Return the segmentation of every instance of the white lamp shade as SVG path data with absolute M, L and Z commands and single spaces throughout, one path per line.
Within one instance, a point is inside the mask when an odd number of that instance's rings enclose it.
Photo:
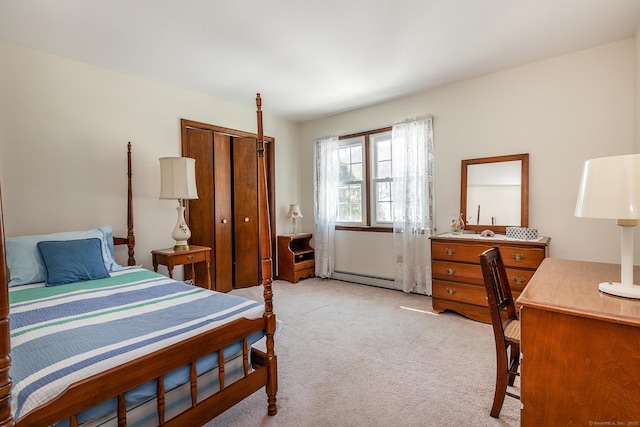
M 195 173 L 195 159 L 183 157 L 167 157 L 159 159 L 161 170 L 161 184 L 160 199 L 198 199 L 196 184 Z
M 586 161 L 584 165 L 580 187 L 575 213 L 577 217 L 618 219 L 640 219 L 640 154 L 627 155 L 599 158 Z
M 298 204 L 290 204 L 289 213 L 288 211 L 287 218 L 303 218 L 303 216 L 301 212 Z

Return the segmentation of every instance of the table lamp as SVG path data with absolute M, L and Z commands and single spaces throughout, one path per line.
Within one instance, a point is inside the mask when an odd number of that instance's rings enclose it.
M 292 218 L 292 233 L 290 234 L 296 234 L 296 219 L 299 218 L 303 218 L 303 216 L 301 212 L 298 204 L 290 204 L 289 213 L 288 211 L 287 218 Z
M 598 284 L 600 291 L 613 295 L 629 298 L 640 299 L 640 286 L 633 284 L 633 228 L 637 225 L 640 218 L 640 154 L 627 155 L 601 158 L 585 161 L 575 213 L 576 217 L 616 219 L 617 223 L 621 228 L 621 283 L 606 282 Z
M 185 208 L 184 200 L 194 199 L 198 198 L 196 186 L 195 173 L 195 159 L 183 157 L 166 157 L 159 159 L 161 170 L 161 186 L 160 199 L 167 199 L 178 200 L 179 204 L 177 208 L 178 216 L 177 222 L 172 233 L 172 237 L 175 241 L 174 251 L 189 250 L 188 240 L 191 236 L 191 232 L 185 220 L 184 212 Z

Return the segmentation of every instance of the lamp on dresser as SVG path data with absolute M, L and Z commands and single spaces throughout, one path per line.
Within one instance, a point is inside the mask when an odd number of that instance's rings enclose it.
M 605 282 L 599 284 L 600 291 L 613 295 L 636 299 L 640 298 L 640 286 L 633 283 L 633 228 L 638 224 L 640 217 L 640 154 L 627 155 L 599 158 L 586 161 L 584 165 L 575 213 L 576 217 L 615 219 L 621 228 L 621 283 Z
M 179 205 L 177 206 L 178 218 L 176 224 L 172 233 L 172 237 L 175 241 L 174 250 L 178 251 L 183 250 L 189 250 L 188 240 L 191 236 L 191 232 L 185 220 L 184 214 L 185 210 L 184 200 L 198 199 L 195 176 L 195 159 L 183 157 L 166 157 L 159 159 L 161 170 L 161 186 L 160 199 L 165 199 L 178 200 Z
M 290 207 L 288 212 L 287 217 L 292 219 L 292 233 L 290 234 L 296 234 L 296 219 L 298 218 L 302 219 L 303 217 L 298 204 L 290 204 Z

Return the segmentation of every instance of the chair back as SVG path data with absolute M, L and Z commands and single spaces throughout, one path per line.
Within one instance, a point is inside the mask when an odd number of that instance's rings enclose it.
M 498 334 L 502 336 L 502 341 L 504 341 L 504 327 L 512 320 L 518 319 L 514 301 L 508 279 L 499 247 L 495 246 L 480 254 L 480 261 L 490 312 L 492 322 L 497 340 Z M 505 317 L 502 314 L 504 311 Z

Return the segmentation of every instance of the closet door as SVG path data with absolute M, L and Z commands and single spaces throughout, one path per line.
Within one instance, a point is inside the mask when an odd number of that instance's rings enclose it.
M 259 285 L 260 270 L 258 200 L 258 175 L 257 144 L 255 135 L 249 133 L 182 119 L 182 155 L 196 159 L 196 181 L 199 199 L 188 201 L 188 222 L 192 232 L 191 244 L 212 247 L 210 274 L 213 290 L 227 292 L 235 288 Z M 273 143 L 265 143 L 265 157 L 269 163 L 267 173 L 269 177 L 268 186 L 270 209 L 274 206 L 272 189 L 274 185 Z M 207 267 L 196 263 L 196 281 L 205 280 Z M 272 251 L 275 255 L 275 239 L 272 238 Z M 271 217 L 271 228 L 275 227 L 275 221 Z
M 213 219 L 215 234 L 215 248 L 212 254 L 215 267 L 215 290 L 222 292 L 230 292 L 233 287 L 233 221 L 231 162 L 231 137 L 220 133 L 214 133 L 213 155 L 214 201 Z
M 234 282 L 236 289 L 259 285 L 259 243 L 258 234 L 259 230 L 258 209 L 258 189 L 257 170 L 256 139 L 235 137 L 232 139 L 233 153 L 233 199 L 234 221 L 234 269 L 235 275 Z
M 231 153 L 229 136 L 204 129 L 187 128 L 185 134 L 186 140 L 183 146 L 183 155 L 196 159 L 195 167 L 196 171 L 196 182 L 198 193 L 198 199 L 189 201 L 189 226 L 192 232 L 191 244 L 212 247 L 212 260 L 209 273 L 212 280 L 212 288 L 222 292 L 229 292 L 233 286 L 233 226 L 231 180 L 231 168 L 230 161 Z M 196 281 L 202 281 L 207 274 L 205 265 L 198 262 L 195 266 Z

